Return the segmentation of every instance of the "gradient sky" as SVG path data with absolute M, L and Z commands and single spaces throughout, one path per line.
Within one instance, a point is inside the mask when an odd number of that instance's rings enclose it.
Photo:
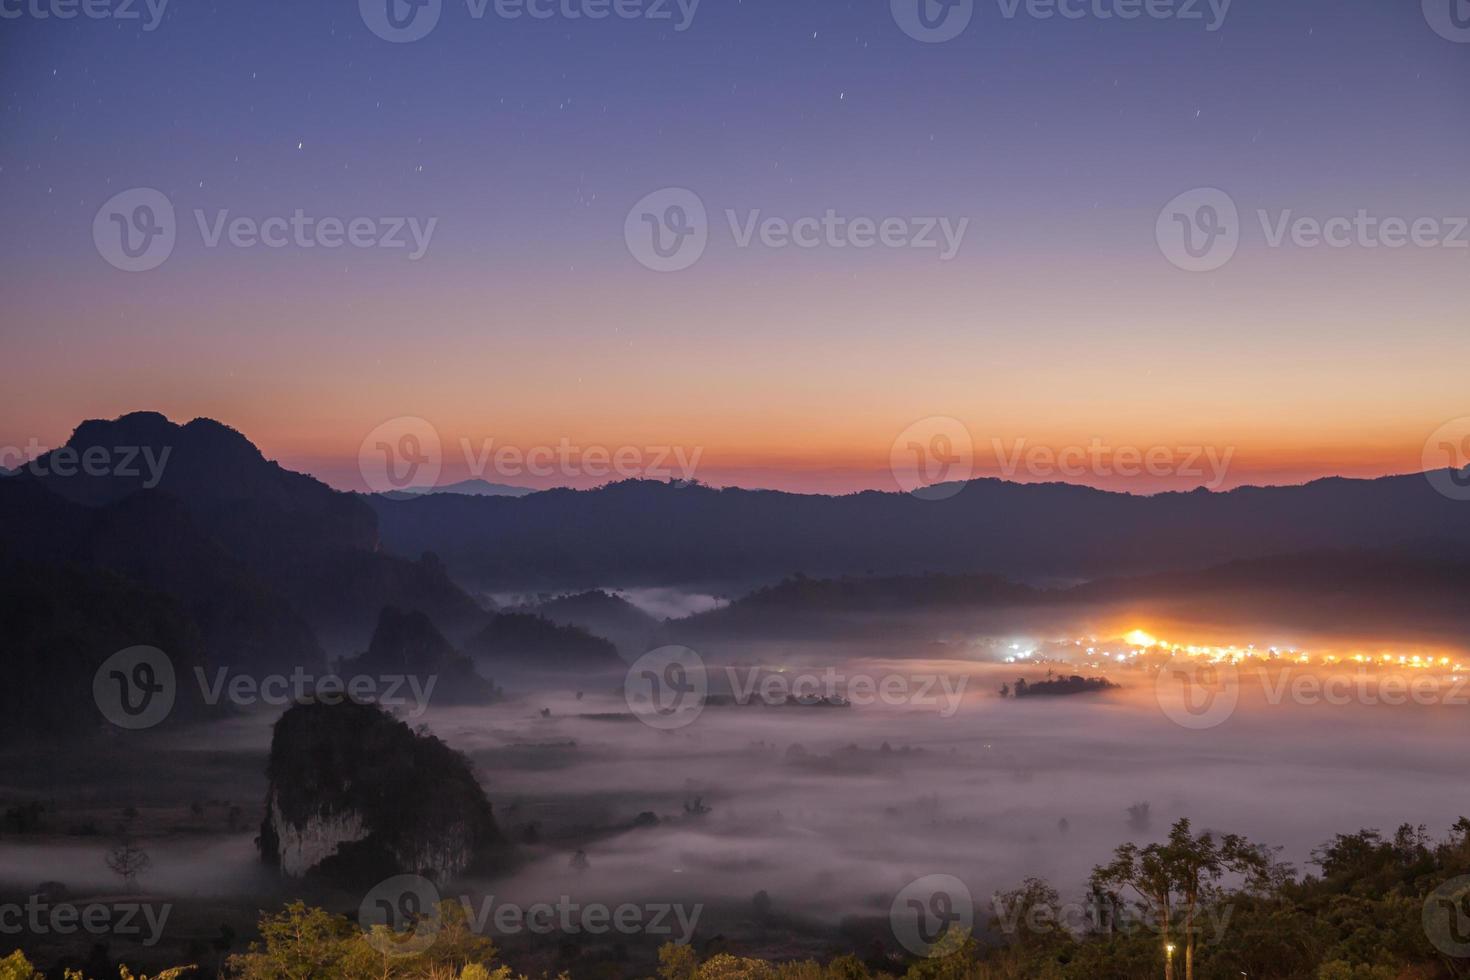
M 1418 0 L 1236 0 L 1219 31 L 1181 20 L 1007 19 L 997 0 L 979 0 L 969 29 L 948 43 L 920 44 L 898 28 L 886 0 L 703 0 L 687 31 L 651 20 L 508 20 L 447 0 L 436 30 L 418 42 L 392 45 L 369 32 L 355 2 L 172 0 L 154 31 L 136 21 L 36 18 L 31 0 L 3 2 L 22 16 L 0 20 L 0 194 L 5 390 L 0 446 L 57 445 L 80 419 L 152 408 L 179 420 L 209 415 L 245 431 L 268 455 L 346 487 L 359 485 L 357 449 L 373 427 L 397 415 L 430 419 L 446 445 L 445 481 L 467 476 L 457 444 L 699 447 L 706 481 L 815 490 L 891 487 L 889 448 L 907 426 L 930 415 L 960 418 L 976 440 L 976 472 L 993 472 L 992 439 L 1011 445 L 1211 446 L 1235 452 L 1227 484 L 1418 470 L 1429 433 L 1470 411 L 1470 249 L 1269 248 L 1254 212 L 1442 219 L 1470 214 L 1470 47 L 1432 31 Z M 736 248 L 724 209 L 765 215 L 970 218 L 960 254 L 944 263 L 932 251 Z M 438 218 L 430 250 L 416 263 L 397 250 L 204 247 L 193 209 L 232 214 Z M 1243 244 L 1226 267 L 1203 275 L 1176 270 L 1155 242 L 1155 220 L 1169 199 L 1198 186 L 1226 189 L 1242 211 Z M 711 212 L 710 248 L 690 270 L 661 274 L 642 267 L 623 243 L 624 217 L 643 195 L 672 185 L 695 190 Z M 134 186 L 162 190 L 178 211 L 178 245 L 163 266 L 138 274 L 113 269 L 92 244 L 92 218 L 111 196 Z M 1115 480 L 1093 473 L 1080 481 L 1143 492 L 1202 479 Z

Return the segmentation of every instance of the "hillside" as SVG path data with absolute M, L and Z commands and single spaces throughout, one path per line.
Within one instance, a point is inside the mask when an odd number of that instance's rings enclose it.
M 404 501 L 370 499 L 379 516 L 384 547 L 398 554 L 438 553 L 458 580 L 479 587 L 590 588 L 602 583 L 651 584 L 685 581 L 772 581 L 799 571 L 815 577 L 940 572 L 956 574 L 992 573 L 1028 580 L 1071 580 L 1209 566 L 1234 560 L 1329 548 L 1370 549 L 1429 539 L 1449 548 L 1470 546 L 1470 509 L 1437 493 L 1420 474 L 1368 480 L 1333 478 L 1291 487 L 1246 487 L 1219 494 L 1201 490 L 1144 497 L 1060 484 L 1017 484 L 989 479 L 972 481 L 952 498 L 935 501 L 897 493 L 868 492 L 837 497 L 634 481 L 588 491 L 552 490 L 517 499 L 440 495 Z

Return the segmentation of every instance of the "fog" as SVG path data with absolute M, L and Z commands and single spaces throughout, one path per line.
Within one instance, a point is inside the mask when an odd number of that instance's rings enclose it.
M 848 916 L 883 916 L 896 892 L 920 876 L 945 872 L 965 881 L 983 915 L 992 894 L 1032 875 L 1048 879 L 1068 898 L 1079 897 L 1089 871 L 1122 842 L 1160 839 L 1176 818 L 1282 848 L 1281 858 L 1304 870 L 1313 850 L 1337 833 L 1421 823 L 1438 836 L 1469 810 L 1461 750 L 1468 692 L 1447 680 L 1440 704 L 1303 703 L 1244 676 L 1235 710 L 1213 727 L 1189 728 L 1165 715 L 1153 674 L 1136 666 L 1037 664 L 1036 658 L 1067 650 L 1076 631 L 1101 621 L 1044 623 L 1017 616 L 1014 636 L 992 612 L 979 633 L 951 620 L 907 624 L 896 644 L 889 634 L 842 642 L 722 639 L 703 648 L 712 694 L 726 694 L 767 677 L 819 676 L 897 678 L 930 694 L 841 707 L 711 703 L 684 726 L 661 731 L 630 713 L 622 661 L 597 675 L 505 679 L 507 700 L 482 707 L 434 707 L 412 719 L 470 757 L 515 855 L 503 873 L 442 885 L 449 894 L 493 895 L 501 902 L 705 903 L 708 924 L 739 917 L 761 890 L 784 920 L 835 926 Z M 264 793 L 264 762 L 275 711 L 259 710 L 203 731 L 144 733 L 117 740 L 70 798 L 44 760 L 7 769 L 5 799 L 55 798 L 60 823 L 103 812 L 98 837 L 0 838 L 0 887 L 10 894 L 56 878 L 79 890 L 117 888 L 102 861 L 116 809 L 130 805 L 142 811 L 136 827 L 154 861 L 142 885 L 152 894 L 182 896 L 259 895 L 274 887 L 251 846 Z M 1048 672 L 1108 675 L 1119 687 L 1080 695 L 1003 699 L 1000 685 L 1043 679 Z M 1378 649 L 1383 641 L 1293 633 L 1292 641 L 1334 650 Z M 204 827 L 181 830 L 177 810 L 197 798 L 211 801 Z M 219 825 L 224 800 L 244 808 L 244 825 L 228 833 Z M 1148 821 L 1130 820 L 1129 807 L 1149 803 Z M 589 867 L 574 871 L 570 857 L 584 850 Z
M 622 696 L 542 697 L 531 710 L 432 712 L 431 727 L 472 754 L 508 829 L 538 819 L 547 838 L 588 826 L 628 825 L 640 811 L 654 811 L 664 822 L 586 844 L 591 872 L 569 874 L 565 853 L 549 853 L 498 886 L 502 893 L 544 900 L 575 884 L 579 893 L 606 893 L 605 900 L 744 900 L 764 889 L 781 908 L 833 920 L 850 913 L 885 911 L 893 893 L 916 877 L 945 871 L 966 881 L 977 899 L 1033 875 L 1048 878 L 1065 893 L 1079 891 L 1091 869 L 1123 841 L 1157 839 L 1176 818 L 1283 847 L 1282 857 L 1301 866 L 1334 833 L 1420 822 L 1439 834 L 1469 808 L 1453 743 L 1466 707 L 1269 704 L 1264 691 L 1247 686 L 1235 714 L 1214 730 L 1190 731 L 1163 717 L 1151 678 L 1122 676 L 1123 689 L 1076 697 L 1001 700 L 995 690 L 1027 669 L 956 662 L 860 662 L 845 665 L 854 672 L 935 672 L 969 681 L 958 712 L 877 704 L 859 708 L 711 707 L 685 728 L 670 732 L 578 715 L 623 710 Z M 1150 803 L 1148 830 L 1129 825 L 1128 807 Z M 697 796 L 711 811 L 693 818 L 682 807 Z M 804 760 L 787 756 L 793 744 L 806 749 Z

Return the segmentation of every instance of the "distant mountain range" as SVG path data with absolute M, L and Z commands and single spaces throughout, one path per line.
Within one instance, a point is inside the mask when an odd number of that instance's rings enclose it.
M 524 588 L 578 591 L 611 582 L 627 585 L 681 582 L 770 583 L 798 571 L 814 577 L 987 573 L 1034 582 L 1071 581 L 1205 567 L 1238 560 L 1326 549 L 1445 549 L 1464 553 L 1470 544 L 1470 504 L 1441 496 L 1421 474 L 1373 479 L 1327 478 L 1304 485 L 1137 496 L 1063 484 L 1015 484 L 991 479 L 971 480 L 946 500 L 927 500 L 900 493 L 867 492 L 835 497 L 639 481 L 621 482 L 593 490 L 552 489 L 518 499 L 436 495 L 410 500 L 371 498 L 386 549 L 402 555 L 434 551 L 459 581 L 485 589 Z
M 32 726 L 42 732 L 70 717 L 69 730 L 84 731 L 101 720 L 90 701 L 92 672 L 115 651 L 135 645 L 155 645 L 173 657 L 180 671 L 192 664 L 262 675 L 302 668 L 319 677 L 334 659 L 365 653 L 370 664 L 431 656 L 462 670 L 433 640 L 512 666 L 554 666 L 591 657 L 617 663 L 612 644 L 530 614 L 502 617 L 462 589 L 433 555 L 399 556 L 380 548 L 377 515 L 367 501 L 270 462 L 241 433 L 208 419 L 178 425 L 155 413 L 136 413 L 110 421 L 84 421 L 66 442 L 0 482 L 0 580 L 10 585 L 0 593 L 0 626 L 17 702 L 0 720 L 0 728 Z M 477 687 L 465 674 L 466 691 Z
M 383 496 L 393 499 L 411 499 L 427 495 L 444 494 L 455 494 L 471 496 L 512 497 L 523 497 L 535 492 L 535 489 L 506 484 L 489 482 L 482 479 L 469 479 L 462 481 L 440 486 L 407 489 L 385 493 Z
M 640 609 L 628 600 L 600 589 L 581 593 L 561 596 L 526 606 L 525 610 L 561 625 L 580 628 L 614 643 L 621 654 L 631 659 L 647 651 L 659 635 L 662 623 L 659 619 Z
M 1444 557 L 1413 548 L 1406 551 L 1323 551 L 1237 561 L 1205 569 L 1110 579 L 1064 587 L 1042 588 L 1018 584 L 990 575 L 951 575 L 881 576 L 816 579 L 798 575 L 754 591 L 722 608 L 667 623 L 662 641 L 697 644 L 711 638 L 871 635 L 877 630 L 911 632 L 915 618 L 997 610 L 1042 621 L 1059 613 L 1085 614 L 1097 610 L 1125 611 L 1147 623 L 1157 618 L 1201 623 L 1288 624 L 1300 629 L 1343 632 L 1377 630 L 1402 639 L 1462 639 L 1464 622 L 1470 621 L 1470 556 Z
M 1276 608 L 1302 620 L 1357 622 L 1378 617 L 1406 627 L 1464 623 L 1470 612 L 1470 504 L 1444 498 L 1421 476 L 1321 480 L 1302 486 L 1137 497 L 1072 486 L 973 481 L 944 501 L 877 492 L 830 497 L 635 481 L 588 491 L 550 490 L 518 497 L 436 492 L 400 500 L 343 493 L 268 460 L 240 433 L 207 418 L 178 425 L 153 412 L 83 423 L 66 443 L 0 483 L 0 653 L 13 678 L 0 696 L 0 729 L 82 731 L 101 722 L 91 701 L 91 676 L 109 655 L 131 645 L 158 645 L 184 670 L 194 665 L 253 672 L 321 671 L 345 657 L 375 669 L 429 669 L 454 679 L 469 700 L 496 696 L 481 667 L 498 681 L 523 669 L 604 670 L 653 643 L 713 631 L 779 628 L 784 623 L 930 609 L 1116 606 L 1195 609 L 1245 616 Z M 597 584 L 682 586 L 709 582 L 744 583 L 756 590 L 727 609 L 662 623 Z M 514 610 L 496 610 L 465 588 L 561 594 Z M 177 716 L 199 717 L 205 708 L 185 698 Z

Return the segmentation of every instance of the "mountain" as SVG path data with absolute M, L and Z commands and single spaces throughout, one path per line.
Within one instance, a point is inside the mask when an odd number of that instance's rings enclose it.
M 7 741 L 81 736 L 112 729 L 94 694 L 94 676 L 113 653 L 137 646 L 152 646 L 165 653 L 173 669 L 176 693 L 173 707 L 159 724 L 201 719 L 211 714 L 191 676 L 194 668 L 208 666 L 204 642 L 195 624 L 174 598 L 136 584 L 106 570 L 70 565 L 38 564 L 9 558 L 0 560 L 0 638 L 0 661 L 5 664 L 6 682 L 0 685 L 0 731 Z
M 621 597 L 598 589 L 585 592 L 553 598 L 530 605 L 521 610 L 537 615 L 558 625 L 576 627 L 612 641 L 624 657 L 635 658 L 655 645 L 663 622 Z
M 385 548 L 399 554 L 438 553 L 458 581 L 480 588 L 585 588 L 612 581 L 627 585 L 699 581 L 773 581 L 797 571 L 820 577 L 937 572 L 956 574 L 993 573 L 1033 580 L 1074 580 L 1206 566 L 1241 559 L 1330 548 L 1389 548 L 1417 540 L 1463 549 L 1470 544 L 1470 507 L 1438 494 L 1421 474 L 1370 479 L 1327 478 L 1304 485 L 1136 496 L 1065 484 L 1019 484 L 990 479 L 969 481 L 953 497 L 933 501 L 899 493 L 868 492 L 836 497 L 632 480 L 592 490 L 549 489 L 520 499 L 436 495 L 400 501 L 372 498 Z
M 367 650 L 358 657 L 343 662 L 339 672 L 344 676 L 369 675 L 394 675 L 433 679 L 434 683 L 430 700 L 437 704 L 458 704 L 483 703 L 497 698 L 500 694 L 494 684 L 477 673 L 471 659 L 456 650 L 423 612 L 384 608 Z
M 418 734 L 377 707 L 345 701 L 333 704 L 311 703 L 290 707 L 274 725 L 268 765 L 269 787 L 259 843 L 263 860 L 292 878 L 313 874 L 349 886 L 366 887 L 395 874 L 422 874 L 440 882 L 471 867 L 500 839 L 490 805 L 467 759 L 434 736 Z
M 489 482 L 482 479 L 468 479 L 457 483 L 425 488 L 411 488 L 400 491 L 388 492 L 385 496 L 396 499 L 406 499 L 424 495 L 443 494 L 456 494 L 474 496 L 497 496 L 522 497 L 537 492 L 533 489 L 506 484 Z
M 575 668 L 598 669 L 622 665 L 616 647 L 609 641 L 577 627 L 557 625 L 539 616 L 525 613 L 501 613 L 493 616 L 488 624 L 465 644 L 468 652 L 493 663 L 516 667 L 559 670 Z
M 1470 556 L 1437 554 L 1438 548 L 1414 547 L 1395 550 L 1329 550 L 1236 561 L 1205 569 L 1089 583 L 1066 591 L 1057 598 L 1076 605 L 1126 605 L 1135 615 L 1173 617 L 1201 622 L 1286 622 L 1303 629 L 1369 631 L 1377 629 L 1397 638 L 1461 639 L 1465 622 L 1470 619 Z
M 65 445 L 40 456 L 26 471 L 54 493 L 90 507 L 116 502 L 141 490 L 160 491 L 184 501 L 200 525 L 232 552 L 250 561 L 331 548 L 373 550 L 377 545 L 377 525 L 370 508 L 354 495 L 338 492 L 307 475 L 292 472 L 269 460 L 238 431 L 209 419 L 197 419 L 179 426 L 156 412 L 137 412 L 112 420 L 90 420 L 79 424 Z M 90 457 L 107 461 L 90 472 L 80 463 Z
M 905 628 L 903 618 L 920 613 L 1002 607 L 1008 609 L 1045 602 L 1048 593 L 992 575 L 925 574 L 908 576 L 876 576 L 823 579 L 797 574 L 770 586 L 759 588 L 727 605 L 666 624 L 665 639 L 693 643 L 712 637 L 739 635 L 836 636 L 851 633 L 872 635 L 875 629 Z
M 81 423 L 64 446 L 40 456 L 21 474 L 0 484 L 11 504 L 0 519 L 0 543 L 39 560 L 49 553 L 109 567 L 182 596 L 198 616 L 210 642 L 253 649 L 257 665 L 316 664 L 321 654 L 307 651 L 303 628 L 315 635 L 309 645 L 340 655 L 364 649 L 385 606 L 422 610 L 453 637 L 467 637 L 486 623 L 486 611 L 451 580 L 446 569 L 432 555 L 398 556 L 380 550 L 376 514 L 363 499 L 272 463 L 238 431 L 206 418 L 178 425 L 158 413 L 140 412 L 109 421 L 92 420 Z M 244 650 L 225 650 L 225 661 L 247 659 Z M 251 608 L 271 623 L 250 621 Z
M 321 673 L 326 659 L 311 628 L 285 597 L 199 529 L 182 501 L 162 493 L 139 493 L 102 506 L 87 507 L 53 494 L 37 481 L 17 478 L 0 484 L 0 553 L 38 564 L 62 563 L 108 573 L 171 597 L 199 635 L 215 668 L 288 670 L 296 665 Z
M 1277 624 L 1299 630 L 1371 632 L 1376 629 L 1399 639 L 1458 639 L 1470 614 L 1470 557 L 1441 555 L 1416 547 L 1393 551 L 1323 551 L 1236 561 L 1206 568 L 1101 580 L 1063 588 L 1038 589 L 990 576 L 919 575 L 815 579 L 799 575 L 753 592 L 721 608 L 666 624 L 666 641 L 699 644 L 714 639 L 753 635 L 872 636 L 881 631 L 911 632 L 918 616 L 935 623 L 937 613 L 948 617 L 1001 609 L 1014 621 L 1015 613 L 1054 618 L 1056 613 L 1122 612 L 1143 622 L 1178 620 L 1197 624 L 1216 623 L 1242 629 L 1249 624 Z

